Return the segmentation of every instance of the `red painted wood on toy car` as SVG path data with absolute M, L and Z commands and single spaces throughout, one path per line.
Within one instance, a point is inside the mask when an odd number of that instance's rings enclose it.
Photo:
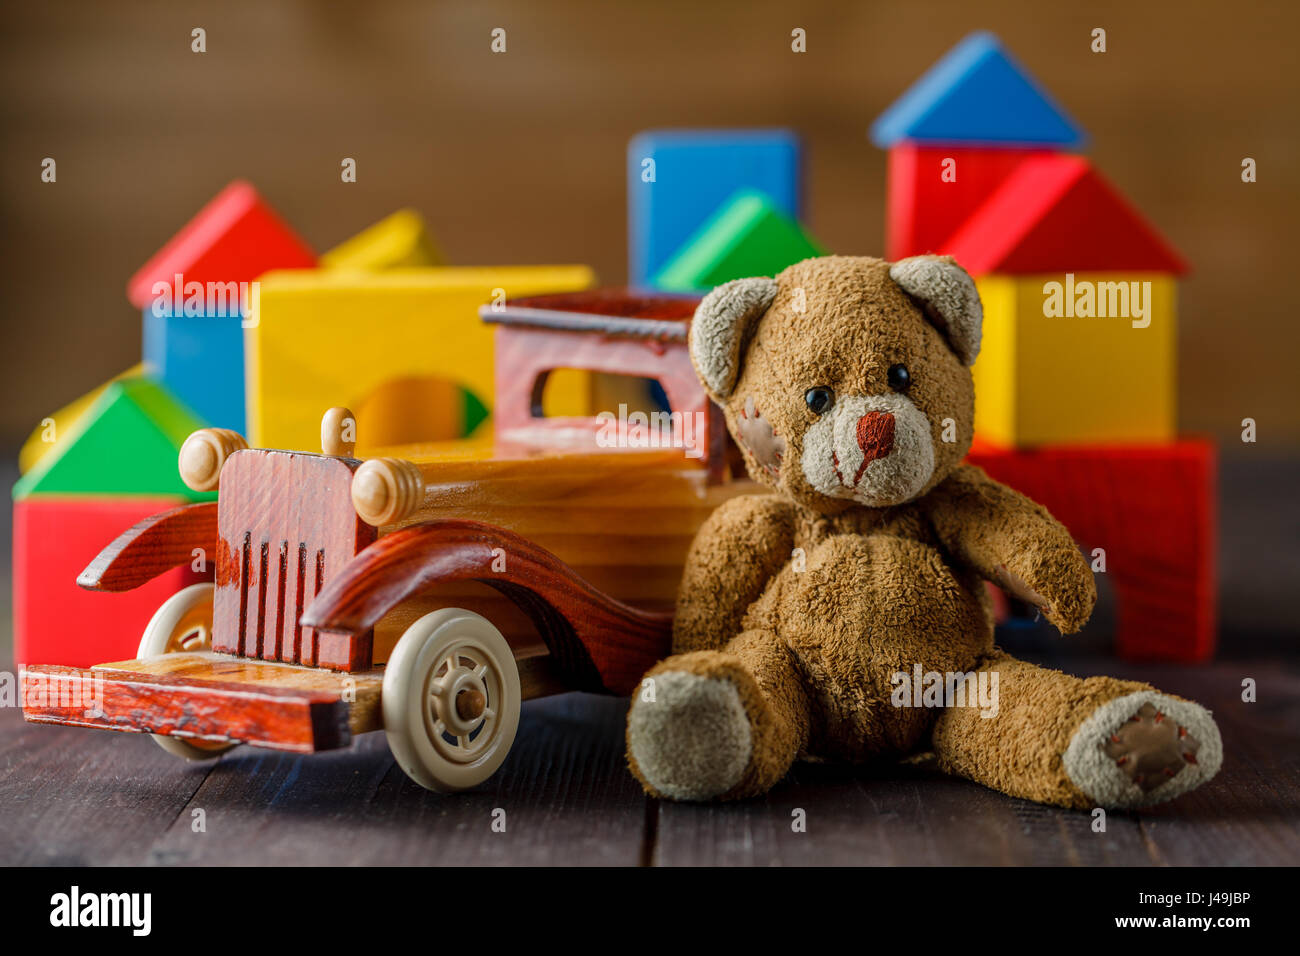
M 140 521 L 121 534 L 98 555 L 77 578 L 77 585 L 88 590 L 121 592 L 135 589 L 174 567 L 192 564 L 195 560 L 194 549 L 202 549 L 205 564 L 215 556 L 217 537 L 217 502 L 202 502 L 155 514 Z
M 357 552 L 375 539 L 376 529 L 357 518 L 350 496 L 351 478 L 360 461 L 316 455 L 267 450 L 241 450 L 230 456 L 222 470 L 212 649 L 225 653 L 351 671 L 368 670 L 372 660 L 372 636 L 367 628 L 353 635 L 319 634 L 300 624 L 299 613 Z
M 214 681 L 195 682 L 165 675 L 101 669 L 82 669 L 47 665 L 24 669 L 21 679 L 24 718 L 29 721 L 140 733 L 181 734 L 206 740 L 240 742 L 282 750 L 304 753 L 347 746 L 352 736 L 348 725 L 349 707 L 336 692 Z
M 327 584 L 303 615 L 303 625 L 351 634 L 368 631 L 391 608 L 434 584 L 472 580 L 490 585 L 514 600 L 536 625 L 563 679 L 575 689 L 604 690 L 617 694 L 630 693 L 646 670 L 670 651 L 672 614 L 647 612 L 622 603 L 597 590 L 554 555 L 514 533 L 477 521 L 447 520 L 411 526 L 387 535 L 365 549 Z

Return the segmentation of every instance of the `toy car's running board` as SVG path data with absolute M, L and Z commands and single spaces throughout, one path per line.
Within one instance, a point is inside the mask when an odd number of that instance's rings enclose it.
M 86 669 L 47 665 L 30 666 L 22 671 L 23 711 L 28 721 L 174 736 L 195 742 L 238 743 L 302 753 L 346 747 L 354 734 L 380 728 L 379 707 L 382 671 L 346 675 L 297 666 L 236 659 L 210 652 L 180 653 L 100 665 Z
M 196 743 L 223 744 L 241 743 L 289 752 L 308 753 L 345 747 L 356 734 L 383 729 L 381 706 L 383 669 L 349 674 L 295 665 L 235 658 L 211 652 L 170 654 L 80 668 L 46 665 L 28 666 L 21 671 L 22 707 L 26 721 L 170 736 Z M 554 674 L 548 655 L 517 660 L 523 699 L 565 690 Z

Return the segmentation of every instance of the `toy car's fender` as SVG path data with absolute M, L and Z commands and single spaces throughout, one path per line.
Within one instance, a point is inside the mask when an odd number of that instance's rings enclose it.
M 397 604 L 436 584 L 473 580 L 492 586 L 511 599 L 532 619 L 568 687 L 627 695 L 647 669 L 668 653 L 671 636 L 671 614 L 648 612 L 626 605 L 592 586 L 555 555 L 513 532 L 482 522 L 467 520 L 438 520 L 411 526 L 388 534 L 363 549 L 332 578 L 303 613 L 302 625 L 355 635 L 366 632 Z
M 144 584 L 174 567 L 192 563 L 198 548 L 204 556 L 215 556 L 218 537 L 218 502 L 212 501 L 186 505 L 145 518 L 122 533 L 97 556 L 77 578 L 77 584 L 84 589 L 111 592 L 128 591 Z

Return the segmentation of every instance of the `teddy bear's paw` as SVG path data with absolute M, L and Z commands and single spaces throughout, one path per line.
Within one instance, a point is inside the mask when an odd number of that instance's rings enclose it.
M 1064 767 L 1071 781 L 1091 800 L 1103 807 L 1142 807 L 1172 799 L 1204 783 L 1216 774 L 1222 762 L 1222 743 L 1218 729 L 1209 712 L 1197 704 L 1150 691 L 1141 691 L 1118 697 L 1097 708 L 1076 730 L 1063 757 Z
M 679 671 L 656 673 L 654 699 L 635 698 L 628 719 L 628 742 L 630 754 L 646 786 L 656 795 L 676 800 L 708 800 L 726 793 L 738 783 L 748 767 L 752 753 L 752 728 L 737 686 L 729 679 Z

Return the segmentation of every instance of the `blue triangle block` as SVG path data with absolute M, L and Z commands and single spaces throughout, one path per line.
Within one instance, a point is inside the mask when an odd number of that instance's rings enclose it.
M 1079 147 L 1087 136 L 1003 47 L 993 33 L 977 32 L 966 37 L 928 71 L 875 121 L 870 134 L 876 145 L 886 148 L 900 141 L 965 144 Z

